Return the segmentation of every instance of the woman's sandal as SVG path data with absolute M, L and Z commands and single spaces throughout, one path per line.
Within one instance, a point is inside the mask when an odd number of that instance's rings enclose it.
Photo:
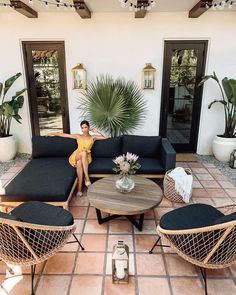
M 80 197 L 84 194 L 80 191 L 76 193 L 76 197 Z
M 91 184 L 91 182 L 89 181 L 85 181 L 86 188 L 87 186 L 88 188 Z

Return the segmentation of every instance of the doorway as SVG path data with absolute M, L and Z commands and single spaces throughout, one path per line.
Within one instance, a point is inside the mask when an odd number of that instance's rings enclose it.
M 29 103 L 32 131 L 32 135 L 38 135 L 43 136 L 48 134 L 51 132 L 63 132 L 70 133 L 69 123 L 68 102 L 67 96 L 66 73 L 64 41 L 50 42 L 22 42 L 25 67 L 29 97 Z
M 162 97 L 160 123 L 160 135 L 168 138 L 177 152 L 196 152 L 197 147 L 199 126 L 201 109 L 202 93 L 202 87 L 198 87 L 198 85 L 204 75 L 208 42 L 206 39 L 202 41 L 165 41 L 162 92 Z

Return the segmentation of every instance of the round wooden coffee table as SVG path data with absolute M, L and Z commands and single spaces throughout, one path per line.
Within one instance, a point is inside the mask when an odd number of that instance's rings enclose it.
M 96 208 L 97 217 L 99 224 L 101 224 L 112 219 L 122 216 L 128 218 L 141 232 L 143 225 L 144 213 L 145 213 L 159 205 L 163 197 L 163 193 L 159 185 L 150 180 L 140 176 L 133 176 L 135 183 L 135 188 L 129 193 L 120 193 L 115 186 L 115 182 L 118 176 L 110 176 L 99 180 L 90 185 L 87 194 L 89 198 L 90 204 Z M 102 218 L 101 211 L 112 214 L 108 217 Z M 138 223 L 131 215 L 140 215 Z

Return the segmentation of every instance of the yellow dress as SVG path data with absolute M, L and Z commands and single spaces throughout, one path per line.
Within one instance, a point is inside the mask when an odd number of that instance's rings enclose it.
M 76 165 L 76 159 L 77 153 L 84 151 L 87 153 L 87 157 L 89 165 L 92 161 L 91 153 L 91 149 L 93 145 L 94 141 L 93 137 L 89 138 L 90 139 L 85 139 L 81 136 L 79 135 L 76 140 L 77 140 L 78 148 L 73 152 L 69 158 L 69 162 L 74 168 Z

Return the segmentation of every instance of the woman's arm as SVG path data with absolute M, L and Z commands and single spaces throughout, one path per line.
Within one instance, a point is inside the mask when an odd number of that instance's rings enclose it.
M 92 128 L 91 131 L 98 133 L 100 134 L 98 135 L 94 135 L 93 138 L 95 140 L 103 140 L 108 138 L 108 136 L 107 135 L 96 128 Z
M 59 132 L 53 132 L 48 135 L 52 136 L 56 136 L 68 138 L 75 139 L 77 139 L 78 135 L 76 134 L 70 134 Z

